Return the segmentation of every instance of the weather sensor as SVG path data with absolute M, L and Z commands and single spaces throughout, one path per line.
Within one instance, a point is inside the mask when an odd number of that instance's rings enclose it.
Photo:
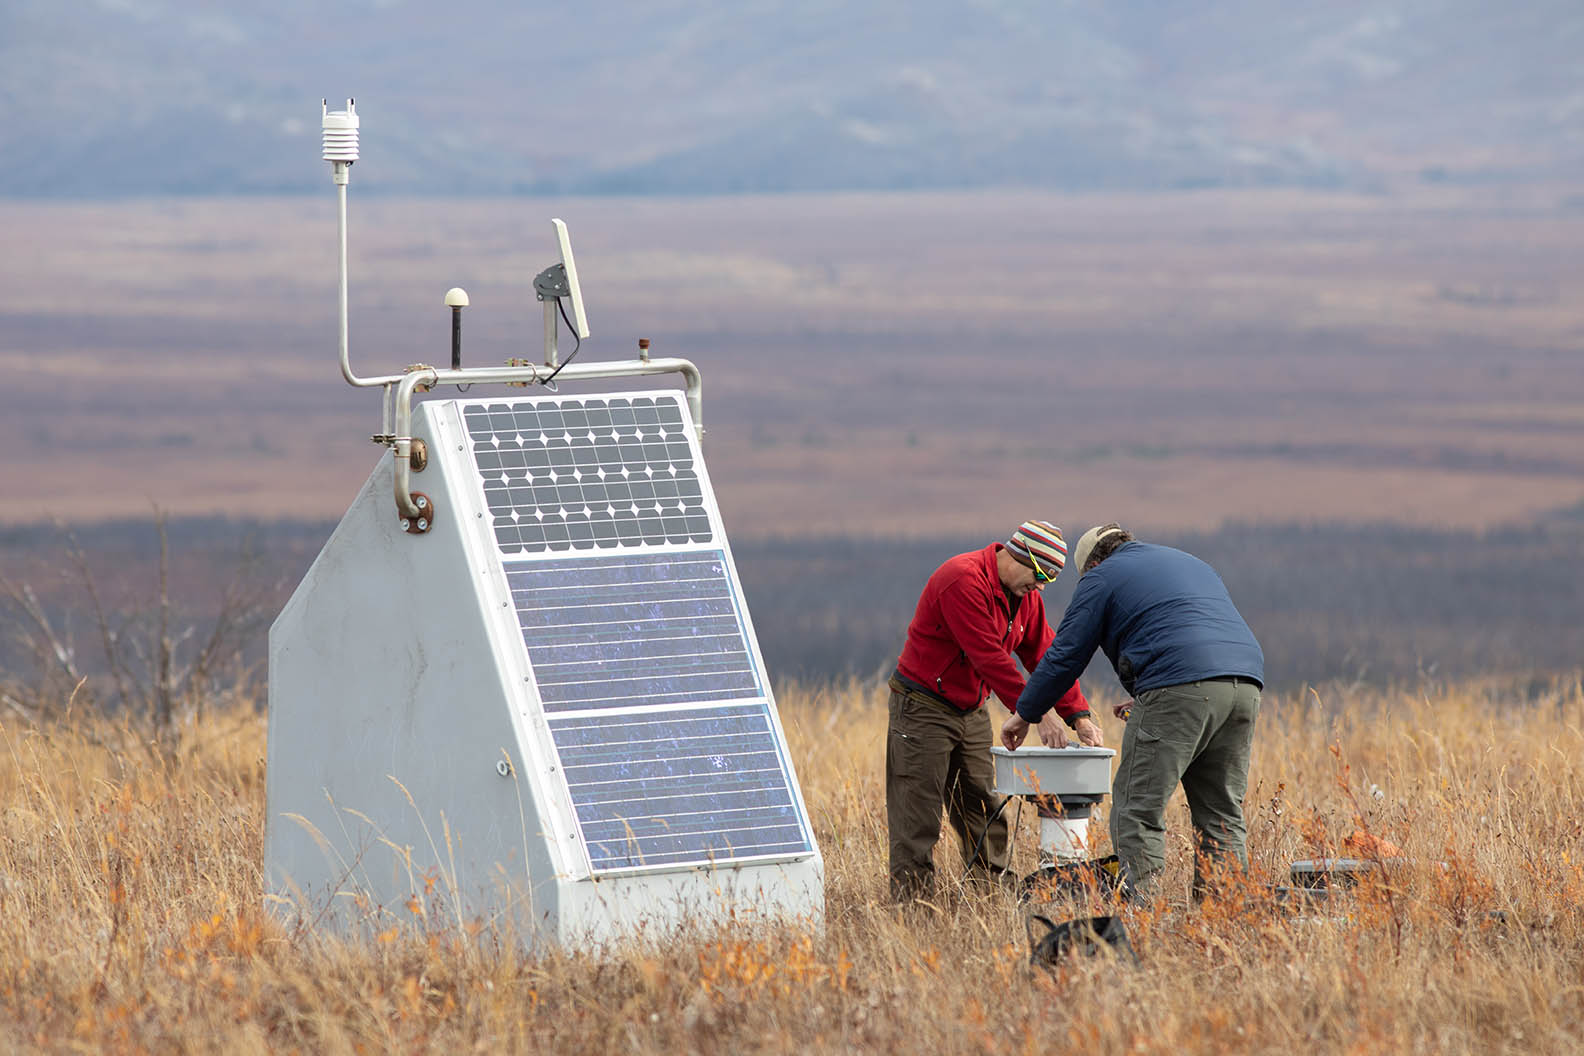
M 352 933 L 384 928 L 439 900 L 447 919 L 514 931 L 529 943 L 597 944 L 644 930 L 785 916 L 818 920 L 823 912 L 821 861 L 703 457 L 699 370 L 685 359 L 553 363 L 461 368 L 460 315 L 469 298 L 458 288 L 445 296 L 453 315 L 452 363 L 363 378 L 352 370 L 347 349 L 344 157 L 332 158 L 341 196 L 341 373 L 351 385 L 383 389 L 380 442 L 388 448 L 271 629 L 265 882 L 276 913 Z M 561 260 L 536 279 L 536 291 L 581 340 L 588 332 L 566 226 L 553 221 Z M 561 381 L 680 373 L 686 388 L 575 395 L 542 387 L 557 372 Z M 415 396 L 442 386 L 519 385 L 495 396 Z

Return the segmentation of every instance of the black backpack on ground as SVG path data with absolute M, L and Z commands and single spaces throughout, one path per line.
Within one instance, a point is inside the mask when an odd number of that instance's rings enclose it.
M 1137 964 L 1139 959 L 1130 942 L 1124 922 L 1117 916 L 1101 916 L 1077 919 L 1058 924 L 1043 915 L 1033 914 L 1027 919 L 1026 926 L 1031 946 L 1030 964 L 1051 968 L 1065 956 L 1081 954 L 1091 956 L 1107 950 L 1126 963 Z M 1042 923 L 1047 930 L 1037 939 L 1034 934 L 1034 922 Z

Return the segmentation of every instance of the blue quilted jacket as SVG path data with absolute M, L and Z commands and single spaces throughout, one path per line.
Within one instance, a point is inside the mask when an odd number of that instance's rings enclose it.
M 1030 723 L 1037 722 L 1080 676 L 1097 648 L 1103 649 L 1128 694 L 1222 676 L 1242 676 L 1264 684 L 1263 654 L 1259 644 L 1233 604 L 1221 579 L 1209 565 L 1190 554 L 1160 545 L 1131 542 L 1120 547 L 1081 578 L 1052 643 L 1036 667 L 1017 703 L 1017 713 Z

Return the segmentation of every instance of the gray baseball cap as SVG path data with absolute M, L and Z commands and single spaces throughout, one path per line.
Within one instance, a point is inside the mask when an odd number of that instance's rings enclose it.
M 1106 536 L 1123 531 L 1115 521 L 1102 525 L 1098 525 L 1085 532 L 1078 541 L 1074 550 L 1074 566 L 1081 577 L 1096 546 Z

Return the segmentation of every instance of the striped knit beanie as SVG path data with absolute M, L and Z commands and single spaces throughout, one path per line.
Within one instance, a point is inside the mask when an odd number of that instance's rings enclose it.
M 1048 522 L 1037 520 L 1029 520 L 1020 525 L 1011 535 L 1006 547 L 1020 563 L 1033 568 L 1036 563 L 1048 578 L 1054 578 L 1066 564 L 1067 546 L 1058 527 Z

